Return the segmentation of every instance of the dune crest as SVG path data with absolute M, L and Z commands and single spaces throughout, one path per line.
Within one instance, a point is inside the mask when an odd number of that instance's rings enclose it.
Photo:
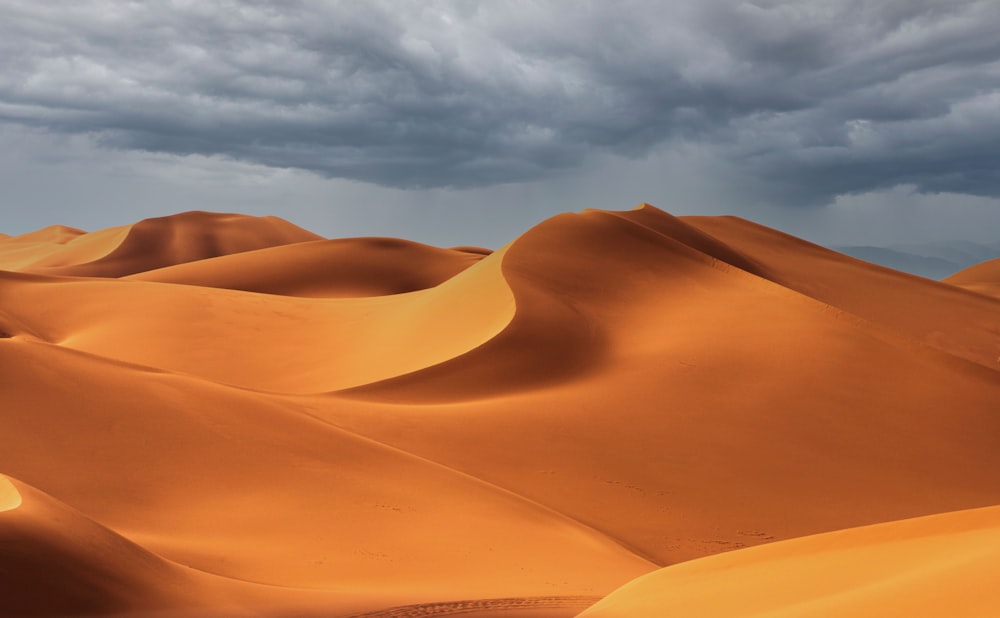
M 0 296 L 7 299 L 6 314 L 48 342 L 122 361 L 199 376 L 214 381 L 252 389 L 301 394 L 331 391 L 373 382 L 416 371 L 455 358 L 491 339 L 505 328 L 514 314 L 514 300 L 500 269 L 503 251 L 482 259 L 436 287 L 403 294 L 376 297 L 319 299 L 253 294 L 230 290 L 126 280 L 50 279 L 0 272 Z
M 21 243 L 42 243 L 65 244 L 78 237 L 87 233 L 86 231 L 80 229 L 62 225 L 53 225 L 34 231 L 15 236 L 4 236 L 9 240 Z
M 192 211 L 164 217 L 147 219 L 131 225 L 115 227 L 90 233 L 62 226 L 52 226 L 32 233 L 0 240 L 0 268 L 53 275 L 104 277 L 118 277 L 162 267 L 224 255 L 292 243 L 320 240 L 319 236 L 279 218 Z
M 200 575 L 163 560 L 43 493 L 9 477 L 0 477 L 0 493 L 7 507 L 0 512 L 0 572 L 4 573 L 2 611 L 3 615 L 34 616 L 104 614 L 127 611 L 152 610 L 215 604 L 220 600 L 208 593 Z M 15 498 L 17 503 L 12 506 L 8 501 Z
M 488 254 L 466 252 L 459 249 L 447 250 L 402 240 L 385 238 L 360 238 L 301 242 L 205 259 L 146 271 L 125 277 L 134 280 L 205 286 L 289 296 L 328 298 L 379 296 L 417 291 L 438 285 L 476 263 Z

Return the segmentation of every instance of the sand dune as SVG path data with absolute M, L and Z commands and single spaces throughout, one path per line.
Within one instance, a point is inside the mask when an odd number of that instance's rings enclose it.
M 580 618 L 597 618 L 653 616 L 697 616 L 706 618 L 743 616 L 806 617 L 833 616 L 871 617 L 898 616 L 1000 616 L 1000 594 L 995 589 L 996 573 L 1000 572 L 1000 507 L 988 507 L 840 531 L 733 552 L 676 565 L 639 577 L 580 614 Z
M 361 238 L 304 242 L 228 255 L 151 270 L 132 275 L 128 279 L 204 286 L 282 295 L 326 298 L 376 296 L 404 293 L 433 287 L 458 274 L 490 253 L 441 249 L 407 241 L 387 238 Z
M 491 598 L 511 595 L 600 594 L 611 590 L 625 571 L 635 576 L 653 567 L 602 535 L 548 509 L 466 475 L 354 435 L 312 418 L 310 403 L 297 405 L 174 375 L 151 372 L 37 342 L 14 340 L 0 345 L 0 362 L 12 369 L 1 378 L 5 404 L 0 433 L 24 437 L 4 449 L 3 468 L 34 483 L 158 555 L 207 572 L 273 586 L 319 588 L 393 605 L 456 598 Z M 36 456 L 43 446 L 49 456 Z
M 234 253 L 291 243 L 318 240 L 322 238 L 277 217 L 262 217 L 194 211 L 175 215 L 144 220 L 132 225 L 116 227 L 88 234 L 73 228 L 54 226 L 20 236 L 4 239 L 0 244 L 0 268 L 53 275 L 118 277 L 157 268 Z
M 959 287 L 884 270 L 738 219 L 677 218 L 646 204 L 632 211 L 565 214 L 541 223 L 498 252 L 470 247 L 440 249 L 393 239 L 324 240 L 278 219 L 190 213 L 89 233 L 59 227 L 0 241 L 0 433 L 0 470 L 18 480 L 0 481 L 0 527 L 61 575 L 42 581 L 42 570 L 26 571 L 24 589 L 37 584 L 66 608 L 139 609 L 269 616 L 369 615 L 574 616 L 589 604 L 646 572 L 718 553 L 798 537 L 803 539 L 730 554 L 748 583 L 762 567 L 752 552 L 791 546 L 789 562 L 827 570 L 825 546 L 856 535 L 811 537 L 830 531 L 1000 503 L 1000 338 L 997 300 Z M 877 532 L 867 547 L 893 564 L 892 532 Z M 77 571 L 95 573 L 96 583 L 80 597 Z M 976 516 L 958 513 L 954 527 L 979 530 Z M 20 612 L 48 611 L 22 594 Z M 39 537 L 25 522 L 56 521 Z M 632 598 L 628 586 L 597 607 Z M 698 561 L 654 572 L 649 582 L 665 576 Z M 31 515 L 34 503 L 64 515 Z M 932 575 L 952 582 L 947 562 Z
M 389 296 L 322 300 L 244 293 L 221 289 L 130 281 L 56 278 L 0 272 L 0 300 L 11 325 L 0 323 L 9 333 L 28 332 L 48 342 L 114 359 L 198 376 L 234 386 L 291 393 L 322 392 L 364 384 L 417 370 L 452 358 L 489 340 L 509 322 L 514 309 L 510 292 L 498 268 L 503 254 L 498 252 L 434 289 Z
M 167 562 L 37 490 L 8 477 L 0 476 L 0 571 L 3 575 L 3 598 L 0 602 L 0 613 L 6 616 L 38 616 L 96 614 L 142 610 L 161 610 L 180 606 L 217 605 L 207 592 L 199 574 Z
M 1000 299 L 1000 258 L 969 267 L 944 279 L 944 282 L 981 294 L 995 298 Z
M 764 276 L 784 286 L 827 304 L 905 335 L 924 345 L 995 368 L 1000 339 L 993 317 L 1000 308 L 997 300 L 969 294 L 954 286 L 927 280 L 858 260 L 736 217 L 686 217 L 686 221 L 744 253 L 751 254 L 762 267 Z
M 668 564 L 738 547 L 847 527 L 1000 502 L 999 383 L 997 372 L 921 345 L 887 326 L 867 321 L 709 257 L 677 241 L 630 222 L 628 214 L 590 213 L 560 216 L 529 231 L 508 249 L 503 268 L 519 308 L 510 326 L 494 339 L 457 359 L 417 372 L 343 393 L 322 414 L 338 424 L 485 479 L 562 511 L 616 538 L 659 564 Z M 940 285 L 909 277 L 909 286 Z
M 0 269 L 7 270 L 20 270 L 26 268 L 39 261 L 63 253 L 71 253 L 75 247 L 66 247 L 73 241 L 87 234 L 82 230 L 59 225 L 54 225 L 32 232 L 16 236 L 0 236 Z M 102 235 L 115 234 L 110 230 L 104 231 Z M 92 242 L 83 241 L 92 247 Z M 97 257 L 103 254 L 98 251 Z

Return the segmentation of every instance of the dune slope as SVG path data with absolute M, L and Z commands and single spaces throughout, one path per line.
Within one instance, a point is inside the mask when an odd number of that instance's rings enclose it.
M 1000 258 L 972 266 L 942 280 L 946 283 L 995 298 L 1000 299 Z
M 485 342 L 509 323 L 515 307 L 499 268 L 503 253 L 496 253 L 433 289 L 389 296 L 333 299 L 312 299 L 247 293 L 229 290 L 136 281 L 60 278 L 0 272 L 0 299 L 10 325 L 0 324 L 10 332 L 28 332 L 49 342 L 119 360 L 200 376 L 215 381 L 248 388 L 294 393 L 322 392 L 359 385 L 417 370 L 454 357 Z
M 42 616 L 96 614 L 143 610 L 147 611 L 212 604 L 211 596 L 198 573 L 167 562 L 37 490 L 14 479 L 0 475 L 0 574 L 4 593 L 0 608 L 4 616 Z
M 1000 346 L 1000 334 L 995 317 L 1000 310 L 1000 301 L 973 294 L 954 286 L 917 277 L 861 261 L 736 217 L 684 217 L 685 221 L 743 253 L 752 255 L 768 279 L 827 304 L 901 333 L 920 343 L 981 364 L 992 369 L 999 369 L 996 352 Z
M 483 258 L 485 254 L 443 249 L 402 240 L 383 238 L 359 238 L 304 242 L 227 255 L 145 271 L 126 277 L 135 280 L 186 284 L 282 295 L 326 298 L 376 296 L 404 293 L 433 287 L 456 275 Z
M 852 526 L 1000 502 L 1000 382 L 997 372 L 921 344 L 888 325 L 873 323 L 728 264 L 629 219 L 631 213 L 590 212 L 558 217 L 530 230 L 508 249 L 503 268 L 516 300 L 517 312 L 509 327 L 482 346 L 452 360 L 420 371 L 339 393 L 321 414 L 341 425 L 523 494 L 606 533 L 662 565 L 721 551 Z M 909 295 L 935 283 L 908 277 Z
M 797 618 L 828 616 L 876 617 L 893 616 L 991 616 L 1000 614 L 1000 594 L 995 585 L 996 572 L 1000 571 L 1000 507 L 987 507 L 828 533 L 724 554 L 669 567 L 636 579 L 580 614 L 580 618 L 677 616 L 722 617 L 747 616 Z
M 603 535 L 545 507 L 474 478 L 316 420 L 309 404 L 294 404 L 193 379 L 112 362 L 56 346 L 18 338 L 0 341 L 0 362 L 9 369 L 0 378 L 4 414 L 0 418 L 0 433 L 19 436 L 0 455 L 4 469 L 74 506 L 89 517 L 164 558 L 220 576 L 273 586 L 273 595 L 250 596 L 271 603 L 286 602 L 285 589 L 311 588 L 339 593 L 327 602 L 327 610 L 383 603 L 387 605 L 443 600 L 552 595 L 599 596 L 623 581 L 623 574 L 639 575 L 653 566 Z
M 262 217 L 193 211 L 170 216 L 147 219 L 131 225 L 110 228 L 87 234 L 74 228 L 55 226 L 27 234 L 0 240 L 0 269 L 55 275 L 118 277 L 148 270 L 212 257 L 291 243 L 319 240 L 319 236 L 276 217 Z

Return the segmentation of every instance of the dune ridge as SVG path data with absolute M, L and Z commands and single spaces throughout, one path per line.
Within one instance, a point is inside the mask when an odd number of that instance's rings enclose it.
M 140 610 L 154 610 L 213 601 L 211 598 L 200 598 L 202 585 L 197 575 L 167 562 L 37 490 L 6 476 L 0 476 L 0 564 L 4 593 L 1 610 L 5 615 L 36 616 L 98 614 Z
M 969 294 L 965 290 L 945 282 L 936 282 L 858 260 L 752 222 L 734 217 L 686 217 L 685 221 L 744 252 L 751 253 L 765 269 L 765 276 L 781 285 L 905 335 L 929 347 L 997 369 L 995 352 L 1000 346 L 1000 335 L 992 318 L 1000 308 L 995 299 Z M 794 254 L 796 259 L 788 259 L 788 254 Z
M 436 286 L 476 263 L 491 252 L 471 252 L 458 249 L 448 250 L 386 237 L 308 241 L 227 255 L 149 270 L 124 277 L 134 280 L 174 283 L 292 296 L 328 298 L 378 296 L 411 292 Z
M 192 211 L 169 216 L 147 219 L 134 224 L 89 233 L 63 226 L 53 226 L 34 232 L 0 240 L 0 268 L 54 275 L 119 277 L 157 268 L 229 254 L 285 244 L 317 240 L 321 237 L 277 217 L 255 217 L 244 215 Z
M 24 329 L 49 342 L 129 362 L 194 375 L 245 388 L 292 393 L 326 392 L 388 378 L 447 360 L 481 344 L 506 326 L 514 312 L 512 297 L 499 269 L 502 251 L 480 261 L 431 290 L 384 296 L 330 299 L 312 299 L 244 293 L 222 289 L 121 280 L 27 278 L 23 275 L 0 273 L 0 279 L 7 281 L 0 293 L 6 311 Z M 296 354 L 277 355 L 261 341 L 280 341 Z M 224 339 L 226 345 L 199 347 L 196 342 Z M 400 347 L 407 348 L 409 354 L 393 354 Z
M 753 558 L 766 549 L 803 573 L 837 566 L 826 558 L 839 546 L 884 559 L 904 572 L 898 591 L 992 573 L 993 556 L 952 568 L 945 545 L 966 556 L 973 543 L 961 530 L 992 543 L 994 510 L 966 510 L 1000 504 L 1000 346 L 996 299 L 949 282 L 934 282 L 875 267 L 742 220 L 675 216 L 644 203 L 634 210 L 567 213 L 542 222 L 497 252 L 473 247 L 440 248 L 384 238 L 326 240 L 276 219 L 189 212 L 91 233 L 59 227 L 0 242 L 0 435 L 9 436 L 1 455 L 0 527 L 27 555 L 47 556 L 34 571 L 0 560 L 58 601 L 106 615 L 120 610 L 267 616 L 572 616 L 611 592 L 594 610 L 648 598 L 664 603 L 658 581 L 690 567 L 694 591 L 718 577 L 709 556 L 732 557 L 733 589 L 752 585 L 771 563 Z M 924 580 L 903 568 L 897 547 L 926 548 L 939 529 Z M 852 594 L 862 612 L 895 605 L 887 597 Z M 832 606 L 819 588 L 802 600 L 811 611 Z M 895 590 L 873 573 L 860 573 L 878 590 Z M 909 519 L 949 511 L 925 526 Z M 897 523 L 828 535 L 832 531 L 901 520 Z M 654 591 L 632 597 L 633 581 Z M 43 611 L 22 595 L 23 612 Z M 783 612 L 780 592 L 766 596 Z

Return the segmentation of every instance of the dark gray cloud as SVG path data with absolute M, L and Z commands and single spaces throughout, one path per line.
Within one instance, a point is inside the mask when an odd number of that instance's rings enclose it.
M 293 168 L 392 187 L 472 187 L 547 178 L 609 153 L 644 158 L 652 149 L 695 144 L 757 199 L 788 205 L 827 203 L 835 197 L 907 185 L 918 191 L 1000 196 L 1000 4 L 992 0 L 778 1 L 462 2 L 348 2 L 264 1 L 136 2 L 91 0 L 75 2 L 0 1 L 0 120 L 62 133 L 91 135 L 107 148 L 178 154 L 220 155 L 277 168 Z

